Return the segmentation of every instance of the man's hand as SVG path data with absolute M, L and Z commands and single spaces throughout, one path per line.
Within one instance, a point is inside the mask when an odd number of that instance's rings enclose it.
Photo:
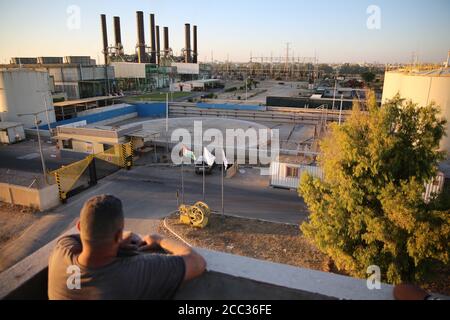
M 138 250 L 141 246 L 145 245 L 142 238 L 138 235 L 131 232 L 124 232 L 123 234 L 123 238 L 120 244 L 120 249 L 123 250 L 128 250 L 133 251 Z
M 142 240 L 141 246 L 139 247 L 139 251 L 153 251 L 160 250 L 161 248 L 161 243 L 162 237 L 158 235 L 154 234 L 155 235 L 149 235 L 145 236 Z

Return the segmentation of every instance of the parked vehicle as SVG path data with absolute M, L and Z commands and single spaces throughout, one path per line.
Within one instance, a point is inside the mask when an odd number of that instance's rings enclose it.
M 195 173 L 199 175 L 202 175 L 203 173 L 203 169 L 205 172 L 205 174 L 211 174 L 214 166 L 216 164 L 214 164 L 211 166 L 210 166 L 203 160 L 203 156 L 200 156 L 195 163 Z

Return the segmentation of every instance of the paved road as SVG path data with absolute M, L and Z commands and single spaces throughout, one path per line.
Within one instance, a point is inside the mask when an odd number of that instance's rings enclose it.
M 126 228 L 142 234 L 156 232 L 159 220 L 177 209 L 176 191 L 181 189 L 181 173 L 180 168 L 168 167 L 161 167 L 139 166 L 130 171 L 122 170 L 100 181 L 98 185 L 69 200 L 68 204 L 61 206 L 46 214 L 28 229 L 19 239 L 5 247 L 0 254 L 0 271 L 14 264 L 52 240 L 65 231 L 73 227 L 76 222 L 83 203 L 91 196 L 101 194 L 112 194 L 122 199 L 126 216 Z M 241 173 L 232 179 L 225 179 L 225 209 L 228 214 L 288 223 L 297 223 L 306 218 L 307 213 L 304 205 L 295 192 L 270 188 L 268 177 L 260 177 L 258 169 L 244 169 L 246 173 Z M 220 173 L 217 168 L 213 175 L 207 176 L 206 183 L 207 196 L 206 201 L 214 210 L 221 211 L 221 195 Z M 185 187 L 186 203 L 193 203 L 202 199 L 202 177 L 195 175 L 191 168 L 186 168 L 185 179 Z

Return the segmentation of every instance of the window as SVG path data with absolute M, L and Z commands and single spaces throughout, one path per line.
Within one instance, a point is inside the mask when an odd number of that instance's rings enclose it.
M 68 139 L 70 140 L 62 140 L 63 145 L 63 149 L 73 149 L 72 140 L 73 139 Z
M 286 178 L 298 178 L 299 176 L 299 168 L 293 167 L 288 167 L 290 166 L 286 167 Z

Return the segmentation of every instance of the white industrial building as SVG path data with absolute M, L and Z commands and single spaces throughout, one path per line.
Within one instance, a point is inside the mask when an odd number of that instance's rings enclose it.
M 427 70 L 419 68 L 406 69 L 386 72 L 382 99 L 383 103 L 392 98 L 399 93 L 402 98 L 409 99 L 421 106 L 425 106 L 433 102 L 440 106 L 443 117 L 450 121 L 450 69 L 449 66 L 437 69 Z M 446 151 L 450 156 L 450 125 L 447 126 L 447 137 L 444 137 L 441 143 L 441 149 Z
M 55 114 L 53 104 L 49 74 L 45 72 L 28 69 L 0 69 L 0 116 L 2 121 L 11 122 L 22 123 L 26 129 L 34 126 L 34 116 L 18 116 L 25 114 L 34 113 L 50 109 L 52 111 L 40 113 L 37 118 L 45 125 L 48 121 L 51 123 L 55 122 Z

